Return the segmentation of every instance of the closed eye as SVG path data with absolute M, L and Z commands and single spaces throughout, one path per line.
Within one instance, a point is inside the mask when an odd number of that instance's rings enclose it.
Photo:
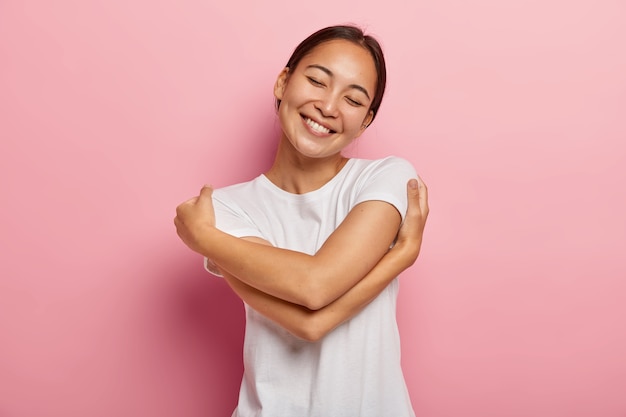
M 348 102 L 350 104 L 354 106 L 359 107 L 363 105 L 362 103 L 349 97 L 346 97 L 346 99 Z
M 316 79 L 312 77 L 308 76 L 307 77 L 307 78 L 311 84 L 315 85 L 316 86 L 320 86 L 320 87 L 324 86 L 324 84 Z

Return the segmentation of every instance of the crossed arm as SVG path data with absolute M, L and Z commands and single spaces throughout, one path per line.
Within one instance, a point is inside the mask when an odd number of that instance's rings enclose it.
M 175 222 L 179 236 L 192 249 L 210 258 L 216 263 L 235 292 L 251 307 L 275 321 L 297 336 L 309 340 L 316 340 L 359 311 L 381 292 L 399 273 L 413 264 L 419 253 L 424 226 L 428 214 L 427 189 L 421 181 L 411 180 L 407 186 L 408 204 L 407 215 L 393 248 L 388 250 L 400 223 L 400 216 L 392 205 L 377 201 L 362 203 L 356 207 L 314 256 L 272 247 L 258 238 L 239 239 L 221 232 L 214 227 L 214 219 L 206 214 L 212 213 L 211 190 L 205 187 L 199 196 L 178 206 Z M 289 279 L 298 273 L 299 280 Z

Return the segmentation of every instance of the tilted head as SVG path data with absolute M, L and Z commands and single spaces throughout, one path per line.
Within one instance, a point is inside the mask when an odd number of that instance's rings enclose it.
M 373 114 L 368 124 L 375 118 L 383 98 L 386 84 L 386 68 L 384 56 L 381 46 L 376 39 L 369 35 L 365 35 L 362 29 L 354 26 L 346 25 L 339 25 L 324 28 L 314 33 L 308 37 L 297 46 L 293 52 L 286 65 L 291 71 L 295 70 L 302 58 L 308 55 L 318 46 L 326 42 L 337 40 L 345 40 L 361 46 L 369 52 L 373 60 L 376 69 L 377 77 L 376 89 L 371 102 L 369 109 Z M 276 99 L 276 105 L 277 109 L 280 105 L 280 100 Z

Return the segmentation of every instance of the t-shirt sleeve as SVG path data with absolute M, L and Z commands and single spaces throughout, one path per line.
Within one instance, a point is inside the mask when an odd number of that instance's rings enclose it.
M 213 196 L 213 202 L 215 213 L 216 223 L 216 227 L 220 230 L 236 237 L 247 237 L 251 236 L 264 238 L 259 229 L 246 212 L 233 201 L 226 196 L 221 196 L 217 189 Z
M 213 196 L 213 204 L 215 212 L 216 226 L 218 229 L 235 237 L 255 237 L 264 238 L 259 229 L 244 211 L 234 202 L 230 200 L 227 196 L 221 195 L 220 190 L 215 190 Z M 206 257 L 204 259 L 204 268 L 209 272 L 217 276 L 222 276 L 217 267 L 211 260 Z
M 377 162 L 371 168 L 361 179 L 355 201 L 355 205 L 365 201 L 378 200 L 387 202 L 391 204 L 397 209 L 401 216 L 403 221 L 406 215 L 407 203 L 406 189 L 409 179 L 417 177 L 417 173 L 411 163 L 404 159 L 397 157 L 388 157 Z

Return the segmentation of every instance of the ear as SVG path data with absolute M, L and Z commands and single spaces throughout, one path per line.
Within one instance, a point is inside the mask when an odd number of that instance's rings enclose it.
M 372 121 L 374 117 L 374 114 L 372 110 L 370 110 L 367 115 L 364 119 L 358 134 L 360 136 L 366 129 L 370 124 Z
M 283 96 L 285 88 L 286 87 L 289 74 L 289 68 L 285 67 L 279 74 L 275 83 L 274 90 L 274 95 L 276 99 L 281 100 Z

